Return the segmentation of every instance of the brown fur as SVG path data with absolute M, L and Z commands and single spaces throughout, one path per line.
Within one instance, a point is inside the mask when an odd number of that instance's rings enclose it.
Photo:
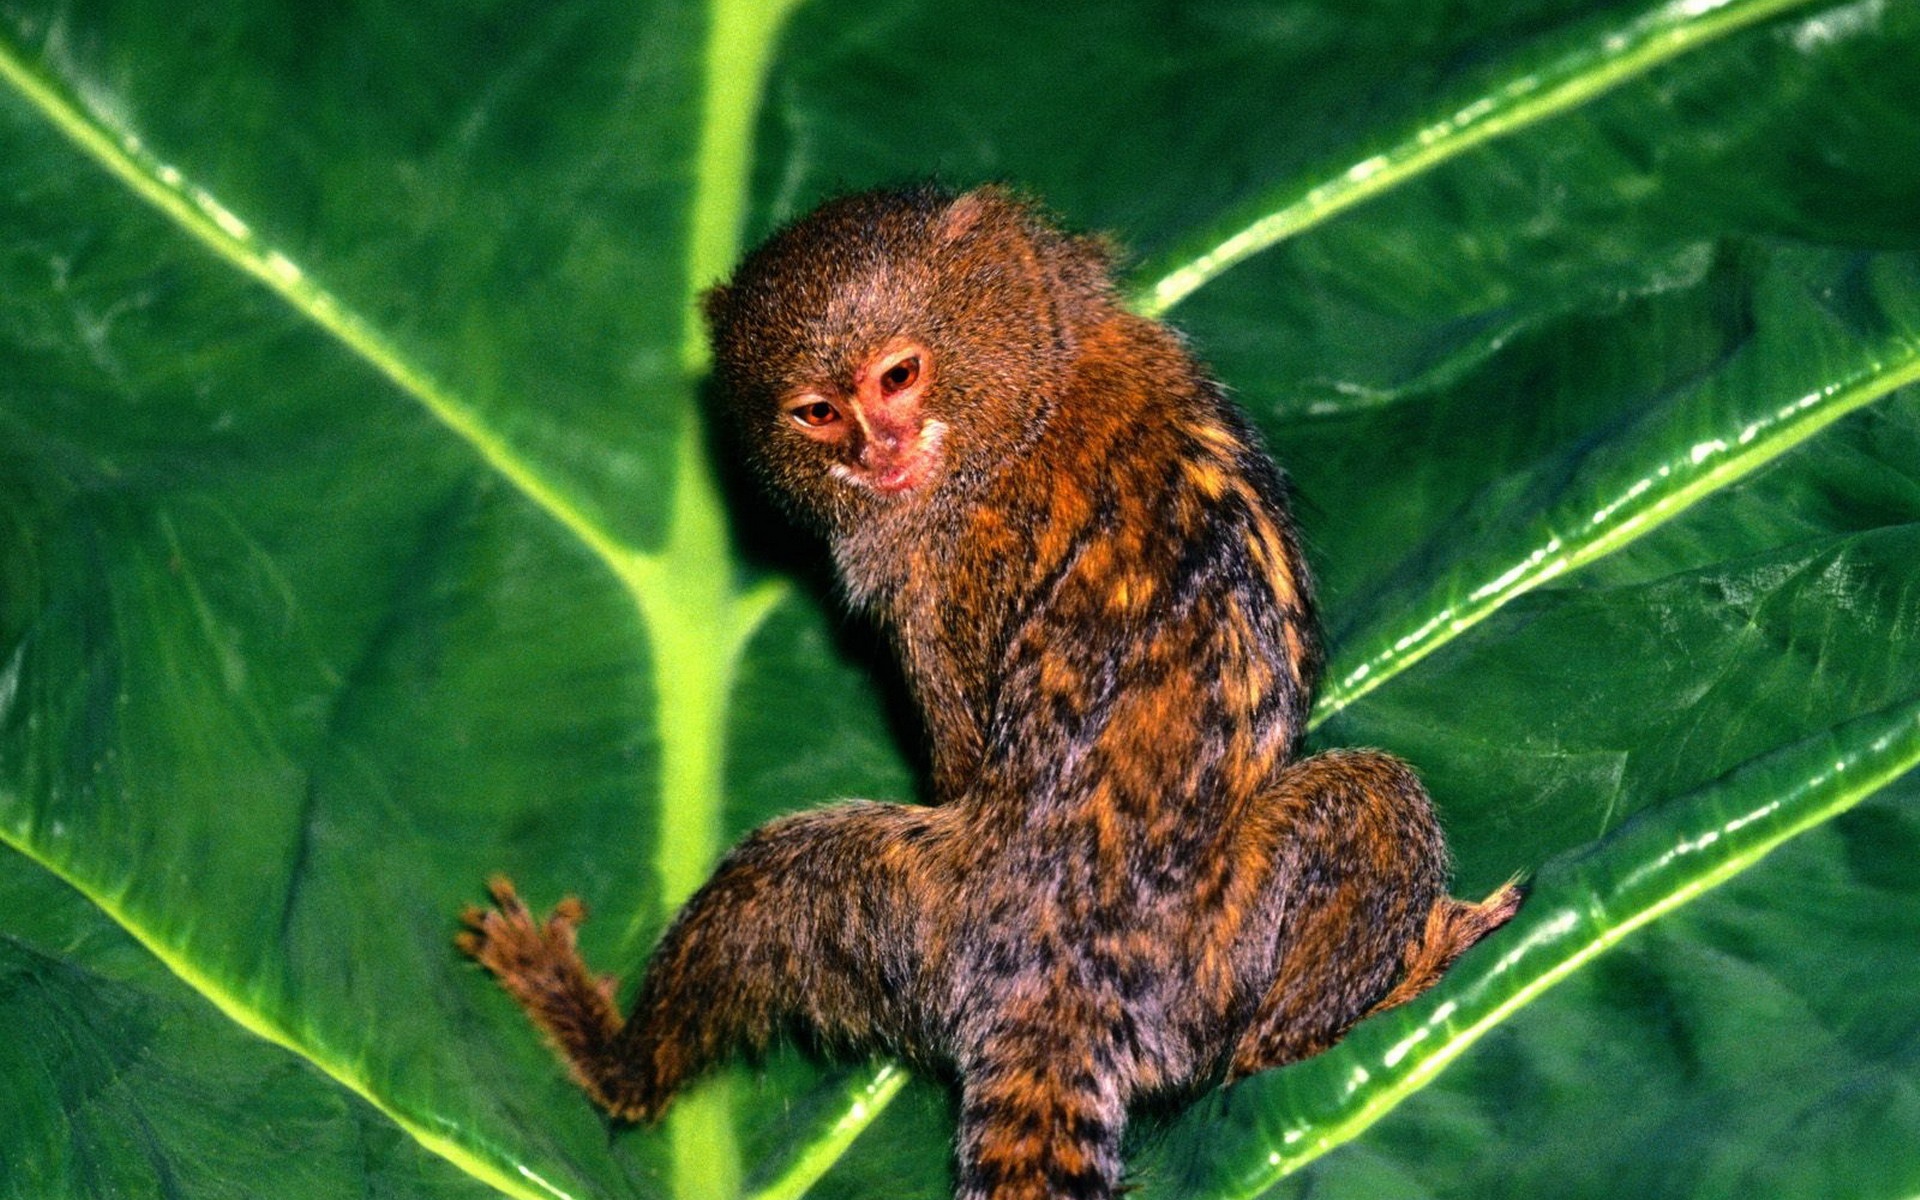
M 957 1069 L 961 1082 L 960 1197 L 1111 1197 L 1120 1183 L 1119 1138 L 1132 1100 L 1287 1063 L 1326 1048 L 1367 1012 L 1409 1000 L 1519 905 L 1511 886 L 1475 906 L 1446 896 L 1447 855 L 1425 791 L 1403 762 L 1371 750 L 1297 757 L 1321 657 L 1311 589 L 1281 479 L 1245 422 L 1167 328 L 1116 306 L 1101 243 L 1062 234 L 996 188 L 955 196 L 928 188 L 845 197 L 773 237 L 706 304 L 733 424 L 776 495 L 826 534 L 847 593 L 889 630 L 933 740 L 934 806 L 847 803 L 770 822 L 737 846 L 666 932 L 625 1021 L 574 950 L 575 901 L 539 925 L 503 880 L 493 883 L 494 909 L 468 912 L 460 946 L 494 973 L 548 1035 L 596 1102 L 622 1118 L 654 1120 L 691 1073 L 796 1024 L 834 1042 Z

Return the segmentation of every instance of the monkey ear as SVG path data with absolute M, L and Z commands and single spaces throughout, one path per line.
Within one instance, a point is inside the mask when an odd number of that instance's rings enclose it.
M 699 307 L 710 332 L 716 329 L 726 316 L 731 306 L 731 291 L 727 284 L 717 284 L 703 291 L 699 297 Z
M 963 194 L 954 200 L 943 215 L 938 231 L 938 241 L 944 245 L 960 239 L 979 225 L 994 211 L 1017 207 L 1017 203 L 1005 189 L 996 185 L 986 185 Z

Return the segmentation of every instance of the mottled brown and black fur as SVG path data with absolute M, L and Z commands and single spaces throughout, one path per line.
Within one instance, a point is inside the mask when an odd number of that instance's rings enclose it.
M 1474 905 L 1447 897 L 1447 855 L 1425 791 L 1404 763 L 1372 750 L 1298 756 L 1321 656 L 1311 591 L 1283 483 L 1250 428 L 1167 328 L 1118 307 L 1100 243 L 1060 234 L 1025 204 L 994 188 L 957 196 L 929 188 L 842 198 L 773 237 L 706 305 L 733 424 L 778 497 L 826 534 L 847 594 L 888 630 L 933 740 L 933 805 L 850 802 L 769 822 L 734 849 L 665 934 L 627 1018 L 574 952 L 575 902 L 538 925 L 503 880 L 461 940 L 551 1036 L 592 1098 L 619 1117 L 653 1120 L 692 1073 L 797 1023 L 836 1045 L 867 1047 L 956 1070 L 960 1083 L 958 1195 L 968 1198 L 1110 1197 L 1121 1180 L 1120 1139 L 1131 1101 L 1290 1062 L 1328 1047 L 1365 1013 L 1411 998 L 1518 906 L 1512 888 Z

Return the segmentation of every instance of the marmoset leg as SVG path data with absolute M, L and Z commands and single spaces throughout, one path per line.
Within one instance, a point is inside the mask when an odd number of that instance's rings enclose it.
M 468 910 L 459 946 L 491 972 L 551 1040 L 596 1103 L 628 1120 L 655 1120 L 687 1078 L 738 1046 L 759 1047 L 788 1022 L 809 1027 L 831 1041 L 857 1045 L 897 1040 L 900 1024 L 919 998 L 917 929 L 929 887 L 920 846 L 939 810 L 854 801 L 772 822 L 746 837 L 681 911 L 655 950 L 630 1015 L 623 1021 L 613 1000 L 614 980 L 594 977 L 576 951 L 574 933 L 585 911 L 576 899 L 564 900 L 545 924 L 536 923 L 505 880 L 493 881 L 494 911 Z
M 1522 894 L 1510 884 L 1477 906 L 1447 896 L 1448 856 L 1425 789 L 1403 761 L 1376 751 L 1333 751 L 1290 764 L 1254 821 L 1277 846 L 1262 939 L 1273 937 L 1272 976 L 1254 1017 L 1234 1048 L 1229 1074 L 1234 1078 L 1301 1059 L 1331 1046 L 1361 1016 L 1411 999 L 1431 985 L 1462 952 L 1517 911 Z

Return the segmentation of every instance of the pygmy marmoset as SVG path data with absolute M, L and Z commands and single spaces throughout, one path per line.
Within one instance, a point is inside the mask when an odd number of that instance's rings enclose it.
M 1165 326 L 1125 311 L 1116 298 L 1103 242 L 1061 233 L 1029 204 L 995 187 L 959 194 L 923 187 L 841 197 L 775 234 L 705 299 L 730 425 L 777 499 L 826 536 L 846 594 L 888 631 L 932 741 L 931 805 L 849 802 L 777 819 L 754 831 L 728 855 L 663 935 L 627 1017 L 575 952 L 576 900 L 537 923 L 503 879 L 459 940 L 549 1035 L 595 1102 L 623 1119 L 653 1120 L 688 1077 L 731 1050 L 798 1028 L 832 1046 L 881 1051 L 958 1075 L 958 1195 L 967 1200 L 1114 1196 L 1129 1102 L 1293 1061 L 1328 1047 L 1362 1016 L 1413 997 L 1520 904 L 1511 886 L 1474 905 L 1447 896 L 1448 857 L 1424 788 L 1401 761 L 1373 750 L 1298 754 L 1322 658 L 1311 591 L 1283 481 L 1248 424 Z

